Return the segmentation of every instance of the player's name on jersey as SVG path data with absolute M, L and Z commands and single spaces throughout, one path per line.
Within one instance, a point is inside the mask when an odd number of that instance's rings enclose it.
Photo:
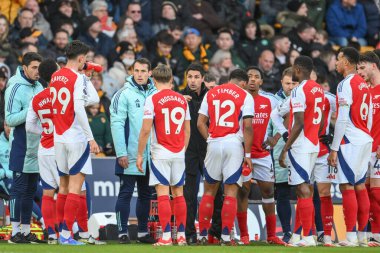
M 225 88 L 221 88 L 217 90 L 218 94 L 227 94 L 232 95 L 235 99 L 239 98 L 240 95 L 235 91 L 231 89 Z M 217 96 L 215 95 L 217 94 L 212 94 L 213 97 Z
M 322 88 L 323 87 L 314 87 L 311 91 L 312 94 L 314 94 L 318 92 L 322 94 L 324 94 L 324 92 Z
M 50 97 L 46 97 L 48 98 L 45 98 L 41 101 L 38 103 L 38 106 L 41 108 L 45 105 L 49 103 L 51 103 L 51 101 L 52 101 Z
M 65 84 L 69 81 L 67 77 L 63 76 L 54 76 L 51 81 L 52 83 L 55 82 L 63 82 Z
M 185 102 L 181 97 L 177 96 L 169 95 L 171 96 L 166 96 L 162 98 L 157 102 L 161 105 L 162 105 L 167 102 L 172 101 L 176 101 L 182 104 L 186 103 Z

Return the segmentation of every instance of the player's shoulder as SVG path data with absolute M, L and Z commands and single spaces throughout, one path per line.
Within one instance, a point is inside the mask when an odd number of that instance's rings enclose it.
M 328 91 L 325 91 L 324 93 L 325 97 L 329 99 L 330 100 L 335 100 L 336 99 L 336 95 Z

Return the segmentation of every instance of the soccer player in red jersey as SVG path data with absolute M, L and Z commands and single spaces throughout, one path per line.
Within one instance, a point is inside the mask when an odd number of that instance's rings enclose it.
M 93 137 L 84 107 L 99 102 L 99 98 L 92 84 L 86 75 L 78 73 L 83 70 L 86 61 L 86 56 L 89 51 L 89 47 L 80 41 L 74 41 L 67 46 L 66 55 L 68 59 L 67 65 L 53 74 L 50 86 L 50 90 L 52 101 L 54 132 L 54 142 L 55 152 L 59 154 L 56 158 L 57 166 L 59 171 L 60 179 L 59 193 L 56 201 L 57 210 L 63 209 L 64 213 L 57 213 L 57 219 L 60 226 L 59 244 L 79 245 L 84 244 L 74 240 L 71 235 L 72 226 L 75 220 L 81 200 L 80 195 L 85 176 L 92 173 L 92 169 L 90 153 L 95 153 L 99 152 L 99 148 Z
M 345 222 L 346 226 L 346 240 L 339 243 L 342 246 L 367 246 L 366 229 L 369 217 L 369 210 L 370 206 L 368 194 L 365 185 L 366 174 L 368 170 L 368 165 L 370 160 L 373 140 L 370 132 L 372 121 L 372 111 L 371 96 L 369 88 L 364 79 L 356 73 L 356 68 L 359 61 L 359 52 L 353 48 L 348 47 L 340 49 L 337 59 L 336 70 L 344 76 L 344 80 L 339 83 L 337 90 L 337 118 L 335 126 L 334 137 L 331 147 L 331 151 L 328 160 L 330 165 L 338 168 L 337 178 L 342 194 L 342 198 Z M 358 222 L 358 234 L 356 227 Z
M 370 86 L 370 91 L 372 96 L 373 118 L 373 123 L 371 131 L 371 135 L 373 139 L 371 160 L 370 161 L 370 167 L 367 176 L 367 184 L 370 188 L 369 198 L 370 196 L 370 216 L 372 237 L 368 244 L 371 247 L 380 247 L 380 160 L 379 162 L 380 154 L 380 58 L 373 52 L 366 52 L 361 55 L 357 67 L 357 72 Z
M 204 98 L 199 112 L 199 116 L 197 125 L 200 133 L 208 142 L 204 173 L 205 177 L 204 187 L 204 194 L 200 203 L 199 210 L 199 240 L 202 245 L 206 243 L 214 206 L 214 198 L 222 180 L 224 184 L 224 192 L 225 196 L 222 209 L 222 228 L 221 245 L 232 245 L 230 233 L 233 226 L 237 211 L 237 193 L 239 188 L 242 184 L 242 179 L 241 175 L 243 161 L 252 170 L 251 151 L 253 134 L 252 127 L 252 118 L 254 115 L 254 104 L 252 96 L 246 91 L 241 88 L 247 84 L 248 77 L 245 71 L 238 69 L 232 72 L 229 78 L 229 83 L 218 86 L 209 91 Z M 244 140 L 244 148 L 242 143 Z
M 268 128 L 271 112 L 277 105 L 278 101 L 272 94 L 260 91 L 260 87 L 263 83 L 263 72 L 257 67 L 248 67 L 247 72 L 249 79 L 248 83 L 245 88 L 250 93 L 253 98 L 255 107 L 255 115 L 252 121 L 252 125 L 254 136 L 252 141 L 251 158 L 254 170 L 249 176 L 243 176 L 243 186 L 239 189 L 238 200 L 238 210 L 237 215 L 240 232 L 240 240 L 245 244 L 249 244 L 249 237 L 247 225 L 247 219 L 248 197 L 251 186 L 251 179 L 254 178 L 258 183 L 262 196 L 263 208 L 266 216 L 267 238 L 268 243 L 273 244 L 286 245 L 280 238 L 276 237 L 276 219 L 274 197 L 274 186 L 275 178 L 273 165 L 271 155 L 269 151 L 270 146 L 265 142 L 268 136 Z
M 151 150 L 150 172 L 149 185 L 155 186 L 157 194 L 159 219 L 162 227 L 163 232 L 162 236 L 154 246 L 165 246 L 172 245 L 171 230 L 171 216 L 173 211 L 175 218 L 177 229 L 177 241 L 178 245 L 186 245 L 185 231 L 187 210 L 185 200 L 183 194 L 183 187 L 185 179 L 185 151 L 189 142 L 190 134 L 190 115 L 188 105 L 186 99 L 180 94 L 171 90 L 171 85 L 173 80 L 172 71 L 167 65 L 159 64 L 153 71 L 153 80 L 159 92 L 146 98 L 144 109 L 143 123 L 140 134 L 138 148 L 138 154 L 136 164 L 138 169 L 143 173 L 143 154 L 147 144 L 150 133 L 152 133 Z M 173 196 L 173 210 L 171 208 L 169 190 Z
M 284 167 L 288 166 L 289 170 L 289 185 L 297 185 L 297 207 L 299 210 L 300 218 L 303 229 L 303 239 L 293 245 L 294 246 L 302 247 L 315 246 L 316 243 L 312 235 L 313 214 L 314 208 L 312 196 L 313 191 L 310 185 L 311 175 L 317 159 L 319 150 L 319 133 L 321 129 L 321 123 L 323 119 L 323 102 L 325 98 L 322 87 L 310 79 L 310 75 L 313 69 L 313 63 L 310 57 L 304 56 L 299 56 L 295 61 L 293 68 L 293 80 L 301 83 L 292 90 L 290 101 L 290 113 L 289 126 L 290 132 L 289 137 L 281 153 L 279 160 L 281 166 Z M 288 158 L 286 163 L 286 153 Z

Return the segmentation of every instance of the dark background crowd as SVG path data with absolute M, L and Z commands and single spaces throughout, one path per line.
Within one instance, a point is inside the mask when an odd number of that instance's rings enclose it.
M 71 40 L 78 39 L 91 46 L 92 50 L 87 60 L 103 65 L 103 73 L 93 75 L 92 81 L 100 96 L 100 103 L 87 109 L 90 124 L 96 141 L 102 148 L 102 155 L 113 155 L 112 140 L 109 122 L 109 110 L 110 100 L 115 92 L 120 89 L 131 72 L 130 68 L 135 59 L 145 57 L 151 61 L 153 68 L 160 63 L 170 65 L 175 76 L 173 86 L 175 90 L 181 90 L 185 88 L 184 72 L 191 63 L 200 62 L 207 73 L 207 81 L 213 81 L 217 84 L 226 82 L 229 75 L 233 69 L 256 65 L 263 71 L 264 79 L 263 90 L 275 93 L 282 87 L 280 81 L 283 70 L 293 64 L 295 58 L 301 55 L 307 55 L 313 58 L 319 83 L 327 90 L 334 93 L 341 78 L 335 71 L 336 51 L 340 46 L 353 46 L 363 51 L 379 47 L 380 19 L 380 2 L 375 0 L 195 0 L 93 0 L 2 0 L 0 7 L 0 122 L 1 129 L 4 121 L 4 97 L 7 81 L 13 74 L 26 52 L 39 52 L 43 57 L 55 59 L 62 67 L 66 64 L 65 47 Z

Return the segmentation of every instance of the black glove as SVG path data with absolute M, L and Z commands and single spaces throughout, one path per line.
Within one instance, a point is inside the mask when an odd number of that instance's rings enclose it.
M 286 142 L 287 142 L 289 134 L 290 133 L 286 132 L 282 135 L 282 137 L 285 143 Z
M 321 135 L 319 138 L 320 142 L 324 143 L 322 144 L 330 145 L 332 143 L 333 139 L 333 135 L 334 134 L 330 133 L 327 135 Z

